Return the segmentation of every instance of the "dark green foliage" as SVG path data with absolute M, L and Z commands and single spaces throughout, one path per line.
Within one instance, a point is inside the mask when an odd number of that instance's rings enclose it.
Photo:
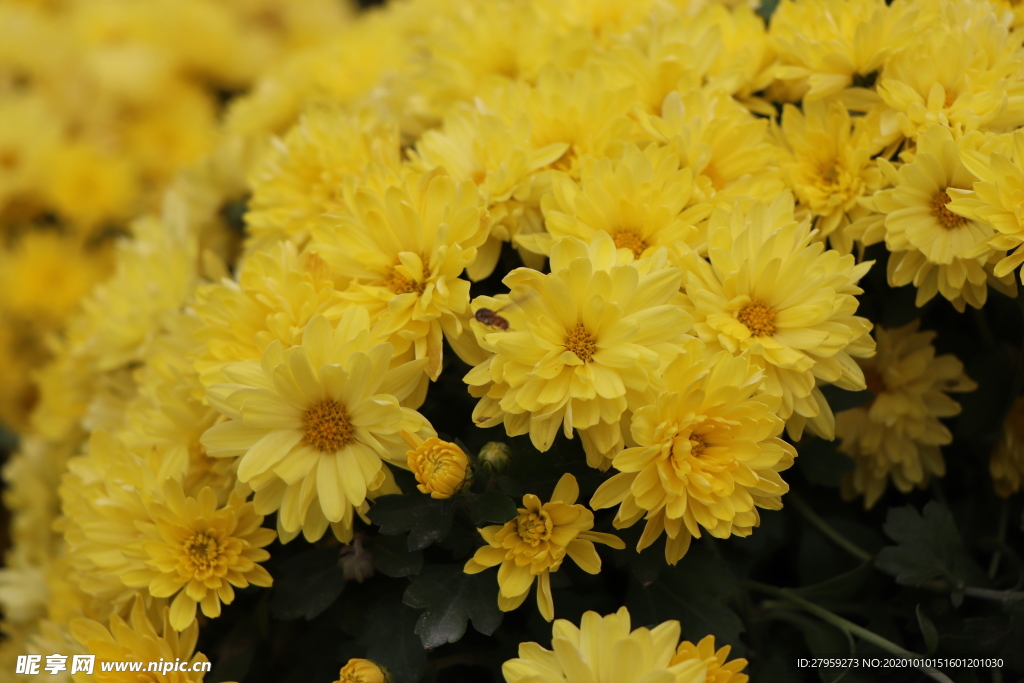
M 296 619 L 302 617 L 308 620 L 312 619 L 324 611 L 334 602 L 344 589 L 346 581 L 338 563 L 339 556 L 337 547 L 321 547 L 308 550 L 292 558 L 283 564 L 277 576 L 273 590 L 272 605 L 273 617 L 281 619 Z
M 380 525 L 381 533 L 391 535 L 409 532 L 407 544 L 410 551 L 420 550 L 444 538 L 451 528 L 453 511 L 452 500 L 436 500 L 426 495 L 413 493 L 408 495 L 395 495 L 383 496 L 375 502 L 370 513 L 371 520 Z
M 470 575 L 463 572 L 461 565 L 436 565 L 425 568 L 405 592 L 404 601 L 407 605 L 424 610 L 417 622 L 415 630 L 422 640 L 424 648 L 433 648 L 444 644 L 457 642 L 465 633 L 468 620 L 473 622 L 474 629 L 488 636 L 501 624 L 502 614 L 497 607 L 496 586 L 492 572 Z

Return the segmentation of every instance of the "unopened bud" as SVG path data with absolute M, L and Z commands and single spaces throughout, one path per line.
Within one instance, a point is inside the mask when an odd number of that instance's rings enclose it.
M 392 679 L 387 669 L 367 659 L 352 658 L 340 670 L 338 680 L 333 683 L 392 683 Z
M 482 467 L 496 474 L 502 474 L 507 471 L 512 453 L 511 449 L 506 443 L 493 441 L 485 444 L 481 449 L 478 456 Z
M 473 477 L 468 457 L 458 445 L 435 437 L 423 440 L 416 435 L 403 431 L 402 436 L 413 449 L 407 452 L 408 465 L 418 483 L 418 489 L 436 499 L 449 498 L 472 484 Z
M 374 567 L 372 554 L 363 544 L 361 537 L 356 536 L 352 544 L 343 547 L 340 554 L 339 563 L 345 579 L 361 583 L 374 574 Z

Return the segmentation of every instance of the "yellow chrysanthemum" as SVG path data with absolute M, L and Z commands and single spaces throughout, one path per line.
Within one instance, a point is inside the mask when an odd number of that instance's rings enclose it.
M 402 180 L 381 190 L 354 182 L 345 185 L 345 200 L 352 213 L 335 216 L 315 229 L 313 248 L 334 268 L 335 276 L 352 282 L 342 295 L 342 307 L 355 303 L 367 308 L 377 329 L 395 345 L 398 355 L 412 348 L 417 359 L 425 359 L 427 376 L 436 380 L 442 368 L 442 338 L 446 338 L 457 352 L 472 352 L 475 344 L 462 323 L 469 314 L 469 282 L 460 277 L 465 268 L 475 260 L 478 248 L 488 237 L 488 216 L 474 182 L 456 183 L 440 169 L 426 173 L 406 172 Z
M 615 521 L 616 528 L 627 528 L 643 517 L 648 520 L 636 550 L 644 550 L 664 532 L 667 536 L 665 555 L 669 564 L 675 564 L 687 553 L 692 537 L 701 537 L 701 526 L 715 537 L 746 536 L 761 522 L 756 508 L 780 509 L 788 486 L 778 474 L 792 465 L 796 451 L 779 437 L 785 425 L 775 414 L 780 398 L 758 392 L 763 376 L 746 353 L 737 357 L 724 350 L 709 358 L 701 341 L 693 338 L 685 344 L 684 352 L 667 367 L 664 378 L 666 389 L 653 404 L 639 409 L 633 415 L 631 427 L 632 439 L 637 445 L 620 452 L 611 463 L 620 473 L 600 485 L 590 504 L 596 509 L 620 505 Z
M 711 205 L 691 201 L 694 190 L 692 169 L 680 167 L 679 155 L 667 148 L 650 144 L 644 151 L 630 144 L 618 160 L 588 158 L 582 162 L 579 183 L 566 174 L 557 171 L 551 176 L 552 192 L 541 199 L 547 231 L 518 236 L 517 243 L 537 253 L 549 255 L 554 241 L 569 235 L 589 243 L 595 233 L 603 231 L 611 236 L 617 248 L 627 250 L 636 258 L 650 256 L 658 247 L 684 241 L 695 247 L 703 246 L 705 235 L 696 226 L 711 213 Z
M 708 666 L 702 659 L 686 657 L 677 661 L 676 647 L 682 630 L 678 621 L 666 621 L 651 629 L 643 627 L 630 631 L 631 619 L 627 609 L 623 606 L 616 613 L 602 617 L 591 610 L 584 614 L 579 628 L 565 620 L 557 620 L 553 625 L 552 640 L 553 652 L 533 642 L 520 643 L 519 657 L 505 662 L 501 669 L 507 683 L 619 683 L 647 681 L 662 683 L 702 683 L 707 680 Z M 737 679 L 734 683 L 745 683 Z
M 436 499 L 448 499 L 472 483 L 472 472 L 468 457 L 457 444 L 441 440 L 435 437 L 424 440 L 414 434 L 403 432 L 402 436 L 411 449 L 407 454 L 408 467 L 416 478 L 418 490 Z
M 94 146 L 84 143 L 63 146 L 55 155 L 51 168 L 46 176 L 46 196 L 58 213 L 71 224 L 90 229 L 98 226 L 101 222 L 123 220 L 131 215 L 138 194 L 137 179 L 131 166 L 127 159 L 104 154 Z
M 750 680 L 748 675 L 740 673 L 747 665 L 747 659 L 736 659 L 727 662 L 732 646 L 726 645 L 716 650 L 714 635 L 707 635 L 696 644 L 684 640 L 679 646 L 675 655 L 672 660 L 672 664 L 693 660 L 703 661 L 707 668 L 705 683 L 746 683 Z
M 836 415 L 836 436 L 841 439 L 839 450 L 854 459 L 857 468 L 845 475 L 842 484 L 842 495 L 847 501 L 863 494 L 866 508 L 871 508 L 884 492 L 890 480 L 903 493 L 926 486 L 930 477 L 945 475 L 945 466 L 939 446 L 950 444 L 953 436 L 939 419 L 960 414 L 961 407 L 947 393 L 973 391 L 977 385 L 963 373 L 963 364 L 952 354 L 937 356 L 932 342 L 936 332 L 918 332 L 919 321 L 894 329 L 876 328 L 878 354 L 873 358 L 860 360 L 869 389 L 876 395 L 869 405 L 844 411 Z
M 128 623 L 116 615 L 111 615 L 109 628 L 93 620 L 78 619 L 71 622 L 72 635 L 86 648 L 88 653 L 96 656 L 96 662 L 92 673 L 76 673 L 71 678 L 77 683 L 134 683 L 140 680 L 140 673 L 127 671 L 102 671 L 101 662 L 142 662 L 142 667 L 148 667 L 149 662 L 183 662 L 185 671 L 153 672 L 141 674 L 156 683 L 201 683 L 208 664 L 206 656 L 201 653 L 194 653 L 198 637 L 198 624 L 194 623 L 180 634 L 171 627 L 166 607 L 163 611 L 163 622 L 159 629 L 152 624 L 139 597 L 135 603 Z
M 902 286 L 912 283 L 918 288 L 916 303 L 921 307 L 939 293 L 961 311 L 969 304 L 980 309 L 987 299 L 990 264 L 995 255 L 989 254 L 979 258 L 970 257 L 976 245 L 990 239 L 995 233 L 988 224 L 951 212 L 948 206 L 956 190 L 969 191 L 976 179 L 960 161 L 960 149 L 947 128 L 935 124 L 921 135 L 912 161 L 897 169 L 884 159 L 878 161 L 893 187 L 876 194 L 869 204 L 885 215 L 885 244 L 891 253 L 888 264 L 888 281 L 891 286 Z M 865 245 L 876 240 L 866 235 Z
M 797 438 L 806 425 L 821 436 L 832 438 L 833 415 L 815 382 L 833 383 L 848 390 L 864 389 L 863 375 L 850 356 L 870 356 L 873 352 L 869 320 L 855 315 L 861 290 L 856 284 L 873 262 L 857 263 L 852 255 L 843 255 L 815 240 L 808 221 L 798 225 L 793 219 L 793 196 L 786 192 L 768 206 L 757 202 L 744 212 L 738 204 L 731 212 L 719 208 L 709 221 L 709 252 L 706 260 L 691 252 L 680 259 L 686 274 L 684 308 L 693 315 L 695 332 L 713 353 L 723 348 L 735 354 L 750 351 L 753 362 L 765 372 L 765 390 L 782 398 L 778 415 L 789 422 L 789 430 Z
M 3 99 L 0 103 L 0 177 L 0 212 L 4 211 L 9 205 L 38 193 L 40 181 L 45 177 L 52 154 L 59 144 L 62 121 L 57 114 L 41 96 L 19 95 L 5 91 Z M 11 21 L 10 26 L 25 27 L 21 22 L 4 15 L 4 21 Z M 10 37 L 5 33 L 0 42 L 6 41 Z
M 1024 477 L 1024 398 L 1017 398 L 1004 420 L 1002 433 L 989 462 L 989 469 L 997 495 L 1006 498 L 1021 490 Z
M 352 658 L 339 670 L 339 678 L 333 683 L 389 683 L 390 678 L 385 671 L 380 666 L 369 660 L 357 658 Z
M 552 246 L 550 275 L 520 267 L 502 280 L 512 291 L 504 298 L 477 297 L 473 309 L 500 310 L 510 329 L 494 331 L 475 320 L 471 322 L 484 349 L 495 354 L 465 375 L 471 394 L 480 398 L 472 416 L 475 423 L 486 428 L 503 422 L 509 435 L 529 434 L 536 449 L 547 451 L 561 426 L 569 439 L 579 429 L 590 466 L 606 468 L 624 442 L 620 422 L 624 413 L 652 402 L 660 386 L 660 371 L 679 351 L 690 325 L 690 317 L 671 301 L 675 298 L 683 273 L 666 265 L 667 253 L 661 249 L 650 258 L 635 260 L 631 253 L 617 250 L 611 237 L 603 231 L 596 233 L 589 245 L 573 237 L 564 237 Z M 502 309 L 511 300 L 516 304 Z
M 276 341 L 268 346 L 261 361 L 242 361 L 223 370 L 230 383 L 214 385 L 208 389 L 209 403 L 229 419 L 207 431 L 201 440 L 211 457 L 239 457 L 238 479 L 253 486 L 256 510 L 260 515 L 278 511 L 278 532 L 285 543 L 302 531 L 308 541 L 320 539 L 329 524 L 340 541 L 351 541 L 354 512 L 368 509 L 368 497 L 399 492 L 384 461 L 406 468 L 406 445 L 400 436 L 401 429 L 427 437 L 435 436 L 429 424 L 418 412 L 398 404 L 415 389 L 426 361 L 411 361 L 391 369 L 392 345 L 378 343 L 368 331 L 368 314 L 359 307 L 348 309 L 334 329 L 323 316 L 314 316 L 304 329 L 301 344 L 286 350 Z
M 555 617 L 549 574 L 558 570 L 567 555 L 581 568 L 592 575 L 600 572 L 601 561 L 594 546 L 595 541 L 621 550 L 626 545 L 615 535 L 592 531 L 594 518 L 592 511 L 577 502 L 579 488 L 574 476 L 567 473 L 560 478 L 548 502 L 542 504 L 539 498 L 532 494 L 525 495 L 517 518 L 503 525 L 489 526 L 478 530 L 488 545 L 479 548 L 463 569 L 467 574 L 475 574 L 500 564 L 498 575 L 499 590 L 498 605 L 502 611 L 513 611 L 524 602 L 535 580 L 538 584 L 537 593 L 538 610 L 548 622 Z
M 218 507 L 215 494 L 209 487 L 202 489 L 197 497 L 187 497 L 178 483 L 171 480 L 163 487 L 163 500 L 149 506 L 152 522 L 140 525 L 147 538 L 124 549 L 125 553 L 144 560 L 146 568 L 127 572 L 121 577 L 127 585 L 147 589 L 154 598 L 174 598 L 170 606 L 170 626 L 178 632 L 194 624 L 197 606 L 201 606 L 204 615 L 212 618 L 220 615 L 221 603 L 230 604 L 234 599 L 234 587 L 244 588 L 251 584 L 266 587 L 272 584 L 271 576 L 259 563 L 271 557 L 264 547 L 274 541 L 276 535 L 272 530 L 262 528 L 263 516 L 256 514 L 252 502 L 246 502 L 241 491 L 233 492 L 225 506 Z

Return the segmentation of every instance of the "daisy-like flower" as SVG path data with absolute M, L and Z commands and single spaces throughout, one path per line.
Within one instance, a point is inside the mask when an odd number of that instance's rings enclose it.
M 471 321 L 483 348 L 494 354 L 465 375 L 471 394 L 480 398 L 472 416 L 476 425 L 487 427 L 503 422 L 509 435 L 529 434 L 536 449 L 547 451 L 561 426 L 568 438 L 579 429 L 590 466 L 606 468 L 624 442 L 620 422 L 624 413 L 652 402 L 660 388 L 660 371 L 677 354 L 690 326 L 690 317 L 671 301 L 677 296 L 682 272 L 667 266 L 667 252 L 661 249 L 649 258 L 635 260 L 630 252 L 617 250 L 609 233 L 596 232 L 589 245 L 574 237 L 564 237 L 552 246 L 550 275 L 519 267 L 502 280 L 511 290 L 508 298 L 477 297 L 472 307 L 498 310 L 507 322 L 507 331 L 485 326 L 476 320 Z
M 779 437 L 785 423 L 774 414 L 780 401 L 775 395 L 757 393 L 764 374 L 751 364 L 749 354 L 735 356 L 725 350 L 708 359 L 702 341 L 693 338 L 685 344 L 685 351 L 665 369 L 665 390 L 654 404 L 638 409 L 633 416 L 631 431 L 636 446 L 621 451 L 612 462 L 619 473 L 601 485 L 590 502 L 594 510 L 620 505 L 614 524 L 618 528 L 629 527 L 644 516 L 648 521 L 636 550 L 645 549 L 664 532 L 667 536 L 665 555 L 669 564 L 676 564 L 688 550 L 692 537 L 701 537 L 701 526 L 715 537 L 746 536 L 761 522 L 756 508 L 781 509 L 781 496 L 789 489 L 778 473 L 790 467 L 797 452 Z
M 836 415 L 836 436 L 841 439 L 839 450 L 855 460 L 856 469 L 846 474 L 842 483 L 842 495 L 847 501 L 863 494 L 866 508 L 871 508 L 884 492 L 890 480 L 903 493 L 926 486 L 930 476 L 944 476 L 945 468 L 940 446 L 952 443 L 952 434 L 940 419 L 960 414 L 961 407 L 947 393 L 973 391 L 977 385 L 964 374 L 962 363 L 952 354 L 937 356 L 932 342 L 937 333 L 918 331 L 919 320 L 902 327 L 893 329 L 876 328 L 878 354 L 873 358 L 859 360 L 867 381 L 867 388 L 875 394 L 875 399 L 868 405 L 844 411 Z
M 352 282 L 342 295 L 342 307 L 355 303 L 366 307 L 381 334 L 386 335 L 399 355 L 413 347 L 416 359 L 425 359 L 427 375 L 435 380 L 441 372 L 443 336 L 457 352 L 480 355 L 470 335 L 464 333 L 463 321 L 469 314 L 469 282 L 460 277 L 488 236 L 488 216 L 476 186 L 472 181 L 456 183 L 440 168 L 426 173 L 406 172 L 403 178 L 379 190 L 368 184 L 350 182 L 345 185 L 345 200 L 351 212 L 330 217 L 314 230 L 314 248 L 332 267 L 336 276 Z
M 691 201 L 694 190 L 692 169 L 680 167 L 679 156 L 670 149 L 651 144 L 643 150 L 629 144 L 620 160 L 587 158 L 582 164 L 579 184 L 565 173 L 554 172 L 551 179 L 553 192 L 542 197 L 542 205 L 547 231 L 522 235 L 516 239 L 517 243 L 537 253 L 549 255 L 554 241 L 570 235 L 588 243 L 596 232 L 608 232 L 618 249 L 626 249 L 636 258 L 648 257 L 660 246 L 685 241 L 695 247 L 701 246 L 706 236 L 695 227 L 711 213 L 711 205 Z
M 789 422 L 790 433 L 797 439 L 806 426 L 826 438 L 833 438 L 833 415 L 816 382 L 833 383 L 849 391 L 865 388 L 863 374 L 851 357 L 872 355 L 871 322 L 854 314 L 859 306 L 855 296 L 862 293 L 857 283 L 873 262 L 856 263 L 852 255 L 843 255 L 815 240 L 808 221 L 798 225 L 793 219 L 793 197 L 786 191 L 769 206 L 757 202 L 744 212 L 738 204 L 732 211 L 717 209 L 709 221 L 709 252 L 706 260 L 691 252 L 679 259 L 686 273 L 684 308 L 694 316 L 694 330 L 713 353 L 725 349 L 736 355 L 749 350 L 754 364 L 765 371 L 765 390 L 782 398 L 778 415 Z
M 705 683 L 746 683 L 750 680 L 748 675 L 740 673 L 747 665 L 747 660 L 742 658 L 728 661 L 728 657 L 731 651 L 729 644 L 715 650 L 715 639 L 713 635 L 707 635 L 696 644 L 686 641 L 681 642 L 672 660 L 672 664 L 693 660 L 703 661 L 707 668 Z
M 163 501 L 149 505 L 152 522 L 141 525 L 147 539 L 126 548 L 124 552 L 143 559 L 147 567 L 123 575 L 122 579 L 129 586 L 148 589 L 153 598 L 174 598 L 170 607 L 170 624 L 175 631 L 183 631 L 194 623 L 197 606 L 201 606 L 204 615 L 212 618 L 220 616 L 221 604 L 230 604 L 234 598 L 234 587 L 244 588 L 251 584 L 266 587 L 272 584 L 272 577 L 259 563 L 271 557 L 264 548 L 276 538 L 273 530 L 262 528 L 263 516 L 256 514 L 252 502 L 246 502 L 242 490 L 233 491 L 225 507 L 218 507 L 212 488 L 204 488 L 197 497 L 186 497 L 180 485 L 172 479 L 163 488 Z
M 211 405 L 229 419 L 210 428 L 201 439 L 211 457 L 239 457 L 238 478 L 252 485 L 256 510 L 260 515 L 278 511 L 278 533 L 286 543 L 301 531 L 310 542 L 321 538 L 329 523 L 340 541 L 350 542 L 354 513 L 368 510 L 368 497 L 399 492 L 384 461 L 406 468 L 407 446 L 399 434 L 403 429 L 426 438 L 435 436 L 428 422 L 417 411 L 399 405 L 419 383 L 425 361 L 410 361 L 391 369 L 392 345 L 378 342 L 368 331 L 369 319 L 364 308 L 347 309 L 334 329 L 323 316 L 315 316 L 304 329 L 301 344 L 286 350 L 277 341 L 269 345 L 261 361 L 242 361 L 223 370 L 230 383 L 214 385 L 206 392 Z
M 502 611 L 513 611 L 524 602 L 535 580 L 538 584 L 537 600 L 540 613 L 549 622 L 555 617 L 549 574 L 558 570 L 567 555 L 583 570 L 592 574 L 600 573 L 601 561 L 594 546 L 595 541 L 621 550 L 625 544 L 615 535 L 591 531 L 594 523 L 593 513 L 584 506 L 576 503 L 579 493 L 579 487 L 573 475 L 567 473 L 561 477 L 548 503 L 543 503 L 533 494 L 525 495 L 517 518 L 505 524 L 486 527 L 478 530 L 488 544 L 477 550 L 473 558 L 467 561 L 464 571 L 469 574 L 478 573 L 496 565 L 501 565 L 498 572 L 499 593 L 498 604 Z
M 603 617 L 590 610 L 583 615 L 580 627 L 561 619 L 554 622 L 552 634 L 552 652 L 533 642 L 520 643 L 519 657 L 505 662 L 501 669 L 507 683 L 703 683 L 707 680 L 708 667 L 703 658 L 688 657 L 680 645 L 681 658 L 677 652 L 681 629 L 678 621 L 667 621 L 651 629 L 643 627 L 631 631 L 631 619 L 627 609 L 623 606 L 616 613 Z M 738 677 L 733 683 L 746 683 Z
M 1004 421 L 1002 433 L 989 462 L 989 469 L 997 495 L 1006 498 L 1021 490 L 1024 477 L 1024 398 L 1017 398 Z
M 411 449 L 407 454 L 408 466 L 416 478 L 418 490 L 436 499 L 450 498 L 465 487 L 471 484 L 473 479 L 468 457 L 458 445 L 435 437 L 424 440 L 413 434 L 403 431 L 402 436 Z
M 888 281 L 891 286 L 902 286 L 912 283 L 918 288 L 916 302 L 921 307 L 939 293 L 962 312 L 967 304 L 979 309 L 987 299 L 990 263 L 996 254 L 989 253 L 979 257 L 969 257 L 977 244 L 990 240 L 995 231 L 984 222 L 967 218 L 947 208 L 954 190 L 969 191 L 976 179 L 960 160 L 960 150 L 948 128 L 934 124 L 920 136 L 913 160 L 897 169 L 885 159 L 878 161 L 893 187 L 877 193 L 869 202 L 884 215 L 885 243 L 891 253 L 888 264 Z M 864 244 L 871 244 L 879 238 L 865 235 Z

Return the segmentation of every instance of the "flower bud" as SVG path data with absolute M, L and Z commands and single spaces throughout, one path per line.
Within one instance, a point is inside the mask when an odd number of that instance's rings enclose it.
M 345 666 L 341 668 L 338 680 L 333 683 L 391 683 L 391 678 L 386 669 L 367 659 L 353 658 L 348 661 Z
M 351 545 L 347 545 L 342 548 L 339 561 L 339 565 L 346 580 L 353 580 L 361 583 L 374 574 L 374 567 L 372 553 L 364 547 L 361 536 L 357 535 Z
M 467 456 L 458 445 L 433 437 L 424 441 L 416 435 L 403 430 L 402 435 L 408 444 L 414 448 L 407 453 L 408 465 L 418 483 L 418 488 L 421 492 L 430 494 L 432 498 L 440 499 L 449 498 L 472 483 L 472 473 Z
M 506 443 L 493 441 L 485 444 L 481 449 L 478 456 L 482 467 L 488 469 L 495 474 L 502 474 L 507 471 L 512 452 L 510 447 Z

